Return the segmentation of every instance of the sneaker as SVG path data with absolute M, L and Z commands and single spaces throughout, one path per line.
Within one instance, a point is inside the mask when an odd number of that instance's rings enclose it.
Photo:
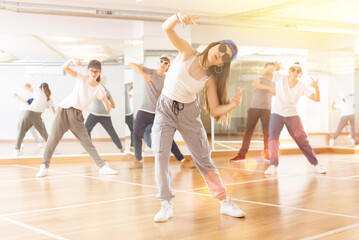
M 109 167 L 108 163 L 107 162 L 104 166 L 99 169 L 99 174 L 110 175 L 116 175 L 118 172 Z
M 186 158 L 185 159 L 181 161 L 181 168 L 195 168 L 195 163 L 194 165 L 193 161 L 190 160 Z
M 334 146 L 334 139 L 331 138 L 329 141 L 329 145 L 332 146 Z
M 239 217 L 237 218 L 244 217 L 245 217 L 245 212 L 244 212 L 240 209 L 238 205 L 232 202 L 231 198 L 227 198 L 223 200 L 221 200 L 219 201 L 221 206 L 220 212 L 222 213 L 220 214 L 225 214 L 234 217 Z
M 46 168 L 45 164 L 41 164 L 40 167 L 39 171 L 37 172 L 36 177 L 44 177 L 48 175 L 48 168 Z
M 154 222 L 166 222 L 168 219 L 173 217 L 173 205 L 172 201 L 162 200 L 161 203 L 161 208 L 159 212 L 154 216 Z
M 315 172 L 318 173 L 322 174 L 326 174 L 327 170 L 321 165 L 319 165 L 319 164 L 315 166 Z
M 130 147 L 130 151 L 133 152 L 135 151 L 134 147 Z
M 39 148 L 42 148 L 43 146 L 43 144 L 41 142 L 37 144 Z
M 11 156 L 19 156 L 21 153 L 22 152 L 18 149 L 15 149 L 11 154 Z
M 122 153 L 126 150 L 123 148 L 122 148 L 120 149 L 120 153 Z
M 266 175 L 272 175 L 277 173 L 277 167 L 273 165 L 270 165 L 268 169 L 264 172 Z
M 24 143 L 22 143 L 20 147 L 20 149 L 24 149 Z
M 129 170 L 136 169 L 142 169 L 143 167 L 143 163 L 142 161 L 134 160 L 129 168 Z
M 242 161 L 245 161 L 246 159 L 247 158 L 240 156 L 242 155 L 237 154 L 234 158 L 230 159 L 230 162 L 234 163 Z

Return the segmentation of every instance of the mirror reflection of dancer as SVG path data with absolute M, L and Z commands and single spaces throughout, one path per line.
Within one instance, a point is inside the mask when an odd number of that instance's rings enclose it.
M 84 119 L 82 113 L 95 98 L 101 99 L 108 112 L 111 108 L 111 103 L 107 98 L 103 86 L 100 84 L 101 80 L 100 76 L 101 72 L 101 63 L 96 60 L 91 60 L 88 65 L 88 75 L 84 75 L 73 70 L 69 67 L 71 63 L 75 63 L 78 67 L 82 65 L 80 60 L 73 58 L 64 63 L 62 67 L 65 72 L 75 79 L 75 85 L 71 93 L 60 103 L 56 113 L 52 128 L 52 131 L 46 146 L 42 163 L 36 177 L 43 177 L 47 176 L 51 158 L 54 152 L 56 147 L 63 136 L 69 129 L 72 132 L 92 158 L 99 168 L 99 174 L 117 174 L 117 172 L 109 167 L 109 165 L 102 160 L 91 141 L 84 123 Z
M 332 105 L 332 110 L 339 109 L 341 109 L 341 118 L 336 131 L 332 138 L 329 141 L 329 145 L 332 146 L 334 145 L 334 141 L 346 125 L 349 122 L 351 130 L 351 145 L 354 145 L 359 144 L 359 141 L 355 139 L 355 118 L 354 103 L 353 98 L 354 94 L 350 94 L 347 96 L 343 96 L 340 101 L 340 102 L 337 103 L 333 102 Z
M 150 125 L 152 125 L 155 117 L 156 104 L 158 99 L 161 94 L 166 77 L 165 72 L 167 72 L 170 66 L 170 60 L 168 56 L 162 55 L 159 59 L 157 69 L 150 69 L 142 66 L 135 63 L 130 63 L 129 65 L 134 71 L 142 76 L 147 84 L 144 85 L 143 98 L 142 104 L 136 115 L 133 138 L 134 138 L 135 155 L 135 159 L 129 169 L 137 169 L 143 167 L 142 158 L 142 138 L 144 135 L 146 128 Z M 180 161 L 182 167 L 194 168 L 194 164 L 188 159 L 185 159 L 174 140 L 172 140 L 172 144 L 171 151 L 174 155 L 178 161 Z M 150 148 L 152 143 L 147 143 Z
M 18 95 L 17 93 L 14 93 L 15 98 L 19 100 L 21 102 L 20 104 L 18 117 L 17 130 L 17 135 L 19 132 L 20 128 L 24 114 L 26 111 L 29 105 L 32 103 L 33 99 L 34 98 L 30 98 L 26 100 Z M 35 141 L 41 149 L 42 146 L 43 148 L 43 144 L 42 144 L 37 132 L 36 131 L 33 125 L 29 130 L 33 137 Z M 23 142 L 21 145 L 21 148 L 23 148 Z M 26 87 L 25 88 L 26 90 Z
M 133 82 L 129 83 L 126 83 L 125 86 L 125 122 L 127 125 L 130 131 L 130 151 L 134 151 L 133 136 L 133 128 L 134 122 L 133 111 L 130 102 L 130 97 L 133 97 L 132 95 L 130 96 L 130 93 L 133 88 Z
M 51 97 L 51 92 L 48 84 L 44 82 L 37 88 L 33 89 L 30 84 L 25 85 L 25 88 L 29 91 L 34 93 L 34 98 L 31 104 L 27 109 L 24 114 L 20 127 L 20 131 L 19 131 L 13 155 L 17 155 L 20 154 L 20 147 L 23 140 L 27 132 L 33 125 L 39 133 L 46 142 L 48 139 L 48 134 L 44 123 L 41 117 L 42 114 L 48 106 L 54 114 L 55 110 Z
M 238 153 L 234 158 L 230 159 L 231 162 L 238 162 L 246 159 L 246 155 L 248 151 L 250 144 L 251 139 L 256 125 L 259 119 L 261 120 L 263 134 L 264 150 L 264 159 L 269 160 L 268 140 L 269 134 L 269 123 L 271 112 L 271 108 L 272 96 L 275 95 L 275 85 L 272 79 L 273 74 L 272 71 L 274 70 L 268 70 L 262 77 L 258 78 L 253 82 L 252 86 L 255 88 L 252 99 L 251 104 L 248 110 L 246 128 L 241 148 Z M 274 63 L 266 63 L 265 68 L 270 65 L 274 65 Z
M 179 53 L 168 72 L 162 93 L 157 102 L 155 119 L 152 131 L 153 150 L 155 154 L 155 172 L 156 184 L 159 192 L 157 196 L 161 203 L 161 208 L 154 218 L 154 222 L 164 222 L 173 216 L 173 204 L 172 199 L 174 195 L 171 184 L 171 173 L 169 163 L 169 158 L 172 140 L 177 129 L 180 133 L 192 155 L 195 164 L 205 180 L 213 197 L 219 200 L 221 207 L 221 213 L 236 217 L 244 217 L 245 213 L 228 197 L 220 176 L 211 158 L 211 153 L 206 132 L 200 118 L 200 108 L 197 101 L 197 94 L 205 87 L 205 107 L 217 121 L 228 119 L 228 113 L 240 104 L 243 89 L 239 89 L 230 102 L 227 95 L 229 81 L 230 63 L 235 59 L 237 52 L 237 46 L 230 40 L 224 40 L 210 43 L 203 52 L 199 53 L 185 40 L 177 35 L 174 29 L 177 23 L 181 22 L 183 27 L 192 23 L 196 24 L 198 17 L 182 12 L 178 12 L 163 23 L 162 28 L 167 37 Z
M 110 113 L 106 108 L 102 101 L 98 99 L 94 99 L 91 111 L 85 123 L 86 128 L 88 132 L 89 137 L 91 138 L 91 132 L 95 126 L 99 123 L 100 123 L 109 135 L 114 143 L 120 151 L 120 152 L 124 152 L 124 149 L 120 140 L 113 126 L 111 118 Z M 115 108 L 115 104 L 111 96 L 110 92 L 107 88 L 103 86 L 104 89 L 106 93 L 106 97 L 110 103 L 111 110 Z
M 265 172 L 265 174 L 273 174 L 277 172 L 279 153 L 279 137 L 284 125 L 287 127 L 288 131 L 310 163 L 315 166 L 315 171 L 318 173 L 325 174 L 326 170 L 322 166 L 318 164 L 318 161 L 310 144 L 297 111 L 297 104 L 301 96 L 308 97 L 311 101 L 320 102 L 320 93 L 318 84 L 318 80 L 312 79 L 310 86 L 315 87 L 315 93 L 312 93 L 310 88 L 298 80 L 302 75 L 302 67 L 297 61 L 290 67 L 289 76 L 276 73 L 280 69 L 280 65 L 270 65 L 262 70 L 261 74 L 264 74 L 269 71 L 273 71 L 273 80 L 276 85 L 276 99 L 273 107 L 269 126 L 270 134 L 269 138 L 270 160 L 270 167 Z

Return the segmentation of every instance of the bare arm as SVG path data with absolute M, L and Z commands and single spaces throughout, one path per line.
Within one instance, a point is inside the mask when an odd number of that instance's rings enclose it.
M 77 78 L 77 72 L 70 68 L 71 63 L 73 63 L 77 66 L 82 66 L 81 60 L 74 58 L 72 58 L 65 62 L 62 66 L 63 71 L 64 71 L 72 77 L 75 78 Z
M 320 100 L 320 94 L 318 82 L 318 78 L 317 80 L 314 80 L 312 77 L 311 80 L 312 78 L 312 83 L 309 85 L 315 88 L 315 93 L 309 96 L 309 99 L 314 100 L 312 101 L 319 102 Z
M 14 93 L 14 97 L 18 99 L 20 101 L 24 103 L 27 103 L 27 101 L 19 96 L 18 95 L 17 93 Z
M 131 62 L 129 65 L 130 68 L 143 77 L 147 84 L 154 83 L 154 82 L 151 75 L 150 74 L 146 74 L 143 70 L 143 66 Z
M 259 89 L 266 90 L 270 91 L 274 96 L 275 94 L 275 88 L 265 85 L 261 83 L 260 84 L 260 80 L 258 77 L 257 79 L 253 81 L 252 86 L 255 88 Z
M 335 104 L 336 104 L 334 100 L 331 106 L 331 107 L 333 111 L 336 110 Z
M 53 106 L 51 106 L 50 109 L 53 114 L 55 114 L 55 107 Z
M 111 104 L 111 108 L 114 109 L 116 108 L 114 107 L 116 107 L 114 102 L 112 98 L 109 99 L 109 100 Z
M 110 112 L 112 107 L 111 104 L 111 103 L 107 97 L 106 92 L 107 91 L 101 90 L 102 94 L 101 92 L 101 99 L 100 99 L 103 103 L 107 111 Z
M 189 14 L 182 12 L 177 12 L 177 14 L 175 14 L 168 18 L 162 25 L 162 29 L 165 34 L 172 44 L 180 53 L 180 57 L 182 60 L 186 60 L 192 56 L 194 51 L 195 51 L 187 41 L 182 38 L 178 36 L 174 29 L 177 23 L 180 21 L 183 27 L 192 23 L 196 25 L 196 20 L 200 18 L 197 16 L 193 16 Z
M 212 78 L 207 81 L 205 87 L 206 85 L 207 96 L 210 112 L 210 113 L 213 117 L 217 117 L 225 114 L 229 112 L 238 106 L 239 106 L 241 101 L 242 93 L 245 89 L 238 88 L 238 92 L 234 94 L 232 98 L 232 102 L 231 102 L 227 104 L 220 104 L 219 101 L 217 92 L 217 88 L 213 78 Z

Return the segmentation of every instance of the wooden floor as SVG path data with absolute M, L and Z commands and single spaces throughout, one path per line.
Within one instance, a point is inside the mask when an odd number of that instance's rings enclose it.
M 359 239 L 359 157 L 352 154 L 318 154 L 318 160 L 329 170 L 327 175 L 316 174 L 303 155 L 289 155 L 281 156 L 278 175 L 267 177 L 263 173 L 268 164 L 255 156 L 242 163 L 230 164 L 227 160 L 231 157 L 224 153 L 214 159 L 230 196 L 247 214 L 245 219 L 238 219 L 220 214 L 219 203 L 211 197 L 198 170 L 181 169 L 177 161 L 171 161 L 173 186 L 176 196 L 174 200 L 174 217 L 165 223 L 153 223 L 153 217 L 160 207 L 160 203 L 155 197 L 157 192 L 154 177 L 154 165 L 152 160 L 145 161 L 143 170 L 127 170 L 130 164 L 129 160 L 112 160 L 108 163 L 120 173 L 115 176 L 99 176 L 97 167 L 90 160 L 70 163 L 54 159 L 48 177 L 41 179 L 34 178 L 40 163 L 18 163 L 16 158 L 12 164 L 0 164 L 0 239 L 97 239 L 274 239 Z

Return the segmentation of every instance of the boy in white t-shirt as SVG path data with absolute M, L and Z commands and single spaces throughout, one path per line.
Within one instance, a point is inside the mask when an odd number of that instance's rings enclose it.
M 59 142 L 65 133 L 70 130 L 80 142 L 100 169 L 99 170 L 99 174 L 117 174 L 117 172 L 109 167 L 100 157 L 95 147 L 92 143 L 85 126 L 82 111 L 86 109 L 92 101 L 96 98 L 100 99 L 104 104 L 108 112 L 111 108 L 111 104 L 107 98 L 103 86 L 100 84 L 101 80 L 101 63 L 96 60 L 91 60 L 88 65 L 88 75 L 84 75 L 73 70 L 69 67 L 72 62 L 78 66 L 82 65 L 80 60 L 73 58 L 64 63 L 62 67 L 64 71 L 76 80 L 75 85 L 72 92 L 59 104 L 53 124 L 51 134 L 47 142 L 42 163 L 36 177 L 44 177 L 48 175 L 48 170 L 51 158 Z
M 289 133 L 311 164 L 315 166 L 315 172 L 323 174 L 327 171 L 320 165 L 318 165 L 318 161 L 311 146 L 310 145 L 299 116 L 296 107 L 300 97 L 303 96 L 307 97 L 313 101 L 318 102 L 320 101 L 320 93 L 318 84 L 318 80 L 312 79 L 311 86 L 315 88 L 315 93 L 312 93 L 310 88 L 298 80 L 302 74 L 302 66 L 297 62 L 290 67 L 289 76 L 280 74 L 273 72 L 273 80 L 276 85 L 276 99 L 272 110 L 269 127 L 270 132 L 269 137 L 270 163 L 270 167 L 265 172 L 265 174 L 273 174 L 277 172 L 279 153 L 279 136 L 285 124 Z M 278 65 L 270 65 L 261 71 L 262 76 L 268 71 L 273 70 L 278 71 L 281 67 Z

